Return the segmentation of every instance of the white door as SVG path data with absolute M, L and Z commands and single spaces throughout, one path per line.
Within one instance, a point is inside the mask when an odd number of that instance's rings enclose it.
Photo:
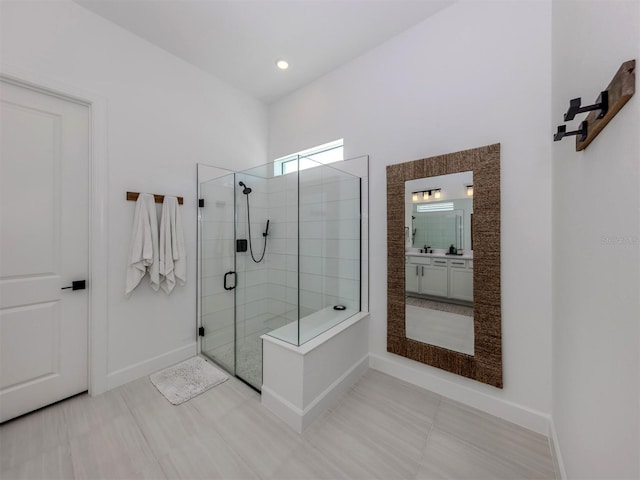
M 87 290 L 61 289 L 75 280 L 88 280 L 88 241 L 89 111 L 87 106 L 1 80 L 0 85 L 0 422 L 87 390 L 88 385 L 87 332 L 88 297 Z

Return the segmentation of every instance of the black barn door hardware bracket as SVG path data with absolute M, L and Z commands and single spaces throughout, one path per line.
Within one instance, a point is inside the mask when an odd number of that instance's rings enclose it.
M 632 59 L 622 64 L 607 87 L 602 90 L 596 102 L 592 105 L 581 107 L 581 98 L 570 99 L 570 105 L 564 116 L 565 123 L 572 120 L 579 114 L 589 112 L 578 130 L 567 132 L 567 125 L 561 125 L 557 127 L 557 131 L 554 135 L 554 141 L 558 141 L 567 136 L 576 136 L 576 151 L 584 150 L 601 132 L 635 93 L 635 72 L 636 60 Z
M 581 97 L 570 100 L 570 107 L 564 115 L 564 120 L 569 121 L 573 120 L 577 114 L 599 110 L 596 118 L 600 119 L 604 117 L 608 110 L 608 91 L 602 91 L 595 104 L 583 107 L 581 107 Z
M 554 141 L 558 141 L 565 137 L 570 136 L 577 136 L 582 142 L 586 139 L 588 135 L 588 123 L 584 120 L 580 125 L 580 129 L 574 131 L 566 132 L 566 125 L 562 125 L 557 127 L 557 132 L 554 136 Z

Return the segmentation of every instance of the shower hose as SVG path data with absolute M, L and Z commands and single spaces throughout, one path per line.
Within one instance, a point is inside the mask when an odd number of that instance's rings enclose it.
M 264 234 L 263 232 L 264 242 L 263 251 L 259 259 L 255 259 L 252 247 L 251 225 L 250 218 L 250 212 L 249 195 L 246 195 L 247 209 L 248 235 L 249 237 L 249 249 L 252 260 L 256 263 L 260 263 L 264 258 L 266 250 L 267 243 L 268 229 L 268 222 L 267 224 L 267 228 Z

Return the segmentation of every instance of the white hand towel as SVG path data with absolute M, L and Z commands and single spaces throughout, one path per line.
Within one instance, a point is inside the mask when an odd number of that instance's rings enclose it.
M 125 295 L 129 296 L 138 285 L 148 269 L 152 288 L 157 291 L 159 287 L 158 237 L 158 229 L 155 202 L 153 195 L 141 193 L 138 198 L 136 203 L 129 250 L 126 280 Z
M 176 197 L 169 196 L 165 196 L 163 206 L 160 228 L 160 265 L 161 287 L 167 295 L 171 293 L 177 283 L 182 286 L 186 283 L 186 253 L 180 212 L 178 208 L 178 202 Z

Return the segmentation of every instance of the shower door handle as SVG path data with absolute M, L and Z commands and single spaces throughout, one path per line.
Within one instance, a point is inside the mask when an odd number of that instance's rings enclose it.
M 224 289 L 227 290 L 233 290 L 236 286 L 236 279 L 237 279 L 235 271 L 230 271 L 224 274 Z M 227 285 L 227 278 L 229 275 L 233 275 L 233 285 L 229 287 Z

